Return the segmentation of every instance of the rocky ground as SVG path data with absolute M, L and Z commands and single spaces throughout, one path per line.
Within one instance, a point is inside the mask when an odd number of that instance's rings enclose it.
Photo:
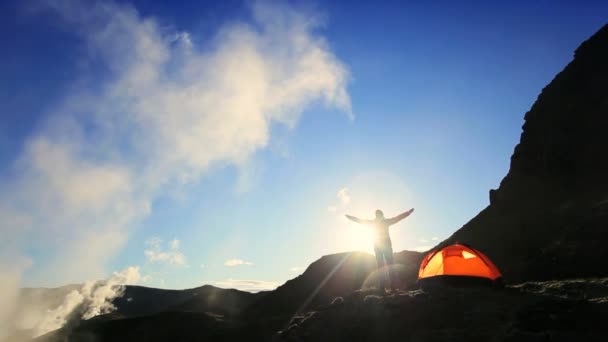
M 387 293 L 371 290 L 356 290 L 312 306 L 298 314 L 288 313 L 227 316 L 198 309 L 182 311 L 170 310 L 158 313 L 131 317 L 118 313 L 99 316 L 87 321 L 80 321 L 40 337 L 36 341 L 227 341 L 463 341 L 608 341 L 608 278 L 583 279 L 528 282 L 499 289 L 483 288 L 450 288 L 428 292 L 417 289 Z
M 357 291 L 346 297 L 338 297 L 329 305 L 293 318 L 286 328 L 278 334 L 278 339 L 284 341 L 523 341 L 608 341 L 608 278 L 559 281 L 531 282 L 499 289 L 453 289 L 431 292 L 417 290 L 383 294 L 375 291 Z

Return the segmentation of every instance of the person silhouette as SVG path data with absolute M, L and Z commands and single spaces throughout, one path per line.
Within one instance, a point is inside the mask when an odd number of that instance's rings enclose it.
M 407 217 L 415 210 L 413 208 L 399 215 L 389 219 L 385 218 L 382 210 L 376 210 L 375 215 L 376 215 L 375 219 L 371 220 L 360 219 L 350 215 L 344 215 L 349 219 L 357 223 L 371 225 L 374 227 L 374 234 L 375 238 L 374 245 L 374 250 L 377 262 L 377 267 L 380 271 L 386 264 L 390 283 L 390 287 L 393 292 L 396 291 L 397 280 L 393 271 L 390 266 L 393 264 L 393 254 L 392 245 L 389 233 L 389 226 L 393 225 Z M 385 274 L 381 274 L 379 282 L 380 289 L 384 291 L 386 283 Z

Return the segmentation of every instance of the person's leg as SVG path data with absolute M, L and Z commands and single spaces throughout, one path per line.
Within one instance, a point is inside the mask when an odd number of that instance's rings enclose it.
M 378 289 L 382 291 L 384 291 L 385 285 L 385 276 L 383 268 L 384 266 L 384 257 L 382 249 L 375 246 L 374 249 L 377 263 L 377 267 L 378 273 L 377 271 L 378 279 Z
M 394 271 L 392 267 L 393 263 L 393 253 L 392 246 L 388 245 L 384 250 L 384 256 L 386 260 L 387 270 L 390 283 L 391 290 L 395 291 L 397 287 L 397 279 Z

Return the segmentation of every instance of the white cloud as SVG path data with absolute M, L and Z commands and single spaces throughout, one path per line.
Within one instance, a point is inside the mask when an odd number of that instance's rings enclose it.
M 349 190 L 346 186 L 337 191 L 336 196 L 338 203 L 333 203 L 327 207 L 327 211 L 331 213 L 337 214 L 338 217 L 343 217 L 343 213 L 347 208 L 351 202 L 351 198 L 349 194 Z
M 102 65 L 104 80 L 97 79 L 94 73 L 81 75 L 80 79 L 48 113 L 48 117 L 24 144 L 23 151 L 15 163 L 15 174 L 0 179 L 0 251 L 9 251 L 0 255 L 0 265 L 27 256 L 28 245 L 42 246 L 41 254 L 52 256 L 46 260 L 35 260 L 31 272 L 40 279 L 52 279 L 56 282 L 77 282 L 105 277 L 107 264 L 124 246 L 134 225 L 148 215 L 156 198 L 201 178 L 214 166 L 245 167 L 254 154 L 271 143 L 271 127 L 280 123 L 293 128 L 304 110 L 312 104 L 320 102 L 351 114 L 350 100 L 345 88 L 349 78 L 347 68 L 335 57 L 319 30 L 314 16 L 296 11 L 286 5 L 277 6 L 264 2 L 254 2 L 251 7 L 251 21 L 232 21 L 206 40 L 193 39 L 190 33 L 162 27 L 155 18 L 143 17 L 131 6 L 108 1 L 88 2 L 67 1 L 47 1 L 45 7 L 60 15 L 66 26 L 82 39 L 93 61 L 81 56 L 83 64 Z M 150 248 L 146 255 L 151 261 L 184 264 L 186 259 L 177 251 L 177 247 L 166 251 Z M 9 272 L 0 267 L 0 278 L 20 279 L 23 268 Z M 16 284 L 0 292 L 14 293 Z
M 146 244 L 149 248 L 156 249 L 161 249 L 163 240 L 161 238 L 157 237 L 151 237 L 145 241 L 145 246 Z
M 169 244 L 170 244 L 170 249 L 175 250 L 179 249 L 180 245 L 180 240 L 176 239 L 172 239 L 174 240 L 171 240 Z
M 432 237 L 431 239 L 432 241 L 436 241 L 440 238 L 436 237 Z
M 429 250 L 434 246 L 424 245 L 420 245 L 422 246 L 418 246 L 414 247 L 413 251 L 422 252 L 424 252 Z
M 351 198 L 348 194 L 348 188 L 345 187 L 345 188 L 340 189 L 337 193 L 337 198 L 345 205 L 351 202 Z
M 422 243 L 426 243 L 430 241 L 426 239 L 419 239 L 418 241 Z
M 291 267 L 289 270 L 290 272 L 299 273 L 305 270 L 305 269 L 306 268 L 297 266 L 295 267 Z
M 204 284 L 207 284 L 222 288 L 232 288 L 237 289 L 242 291 L 253 292 L 267 291 L 276 289 L 280 285 L 276 282 L 271 281 L 251 280 L 247 280 L 228 279 L 221 281 L 203 281 Z
M 145 254 L 149 261 L 155 263 L 155 262 L 166 263 L 173 265 L 180 266 L 186 266 L 186 260 L 185 256 L 181 253 L 177 252 L 163 252 L 151 250 L 145 250 Z
M 163 250 L 162 245 L 162 239 L 156 237 L 145 241 L 149 248 L 144 251 L 144 254 L 150 262 L 155 263 L 164 263 L 177 266 L 186 266 L 186 258 L 184 254 L 179 250 L 180 245 L 180 241 L 176 239 L 169 241 L 167 250 Z
M 229 259 L 224 262 L 224 265 L 230 267 L 244 265 L 255 265 L 251 262 L 240 259 Z

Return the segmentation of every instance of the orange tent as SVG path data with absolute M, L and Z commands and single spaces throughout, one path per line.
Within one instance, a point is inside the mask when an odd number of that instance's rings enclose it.
M 485 284 L 490 285 L 502 283 L 502 275 L 496 266 L 492 263 L 488 257 L 481 252 L 467 245 L 456 243 L 431 252 L 424 258 L 420 266 L 418 280 L 420 286 L 444 284 L 462 285 L 475 284 Z

